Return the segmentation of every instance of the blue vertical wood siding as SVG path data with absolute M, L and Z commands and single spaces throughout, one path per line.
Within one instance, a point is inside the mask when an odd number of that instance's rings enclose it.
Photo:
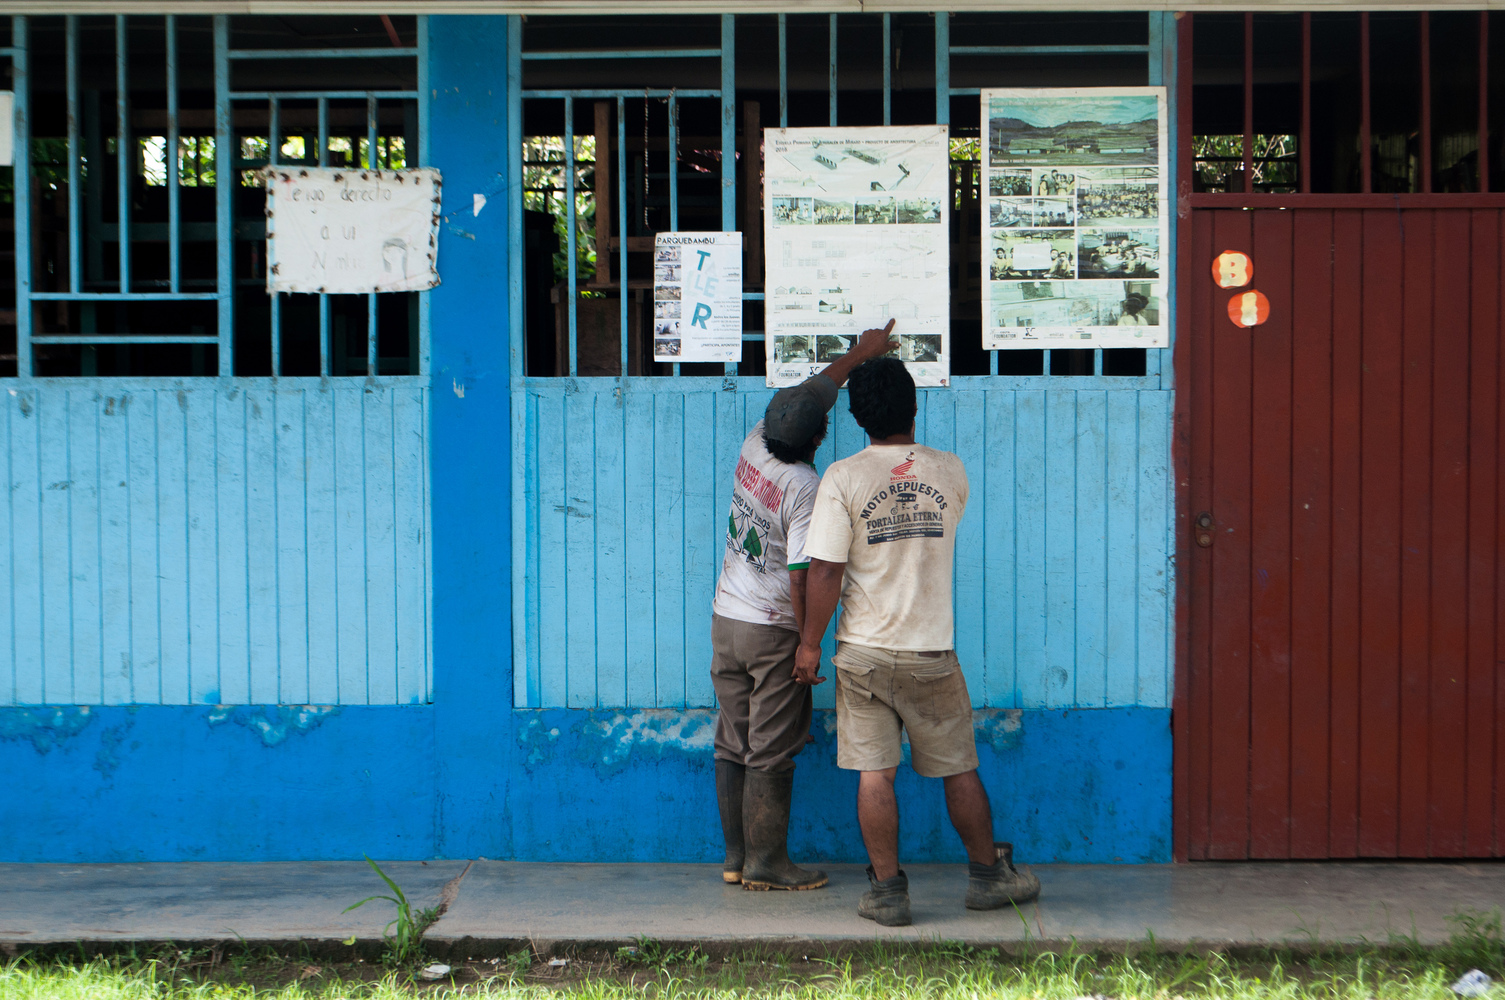
M 0 439 L 6 485 L 0 520 L 0 704 L 412 704 L 429 700 L 430 670 L 427 426 L 428 389 L 416 384 L 369 386 L 361 383 L 276 387 L 269 383 L 116 388 L 96 382 L 33 383 L 0 392 Z
M 917 435 L 923 443 L 958 453 L 967 465 L 972 495 L 958 538 L 956 569 L 956 643 L 976 705 L 997 708 L 1168 706 L 1172 639 L 1170 392 L 1139 388 L 1050 388 L 998 387 L 979 377 L 951 389 L 921 390 Z M 519 707 L 682 708 L 713 705 L 708 669 L 710 604 L 723 552 L 731 469 L 741 442 L 761 415 L 772 390 L 725 391 L 718 380 L 538 380 L 523 383 L 515 433 L 538 458 L 526 465 L 514 528 L 526 544 L 526 557 L 514 570 L 514 584 L 522 594 L 521 659 L 514 674 L 514 700 Z M 816 464 L 821 467 L 866 445 L 843 400 Z M 817 707 L 831 707 L 833 685 L 816 687 Z

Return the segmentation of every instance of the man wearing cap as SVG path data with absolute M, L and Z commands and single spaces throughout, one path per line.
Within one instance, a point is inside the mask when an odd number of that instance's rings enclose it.
M 795 755 L 805 746 L 812 715 L 811 687 L 795 678 L 794 659 L 804 615 L 807 561 L 802 553 L 820 479 L 811 462 L 827 430 L 827 415 L 854 366 L 893 350 L 892 319 L 884 328 L 864 331 L 855 347 L 806 382 L 779 391 L 743 443 L 735 471 L 725 553 L 713 603 L 711 673 L 719 707 L 715 744 L 716 791 L 725 842 L 724 881 L 755 890 L 819 888 L 827 883 L 826 873 L 794 866 L 786 853 Z

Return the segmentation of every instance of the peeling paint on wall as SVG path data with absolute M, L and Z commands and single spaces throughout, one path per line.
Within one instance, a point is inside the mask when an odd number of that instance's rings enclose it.
M 30 741 L 38 753 L 45 754 L 81 733 L 92 721 L 91 706 L 42 706 L 31 708 L 0 708 L 0 741 Z
M 321 725 L 325 719 L 340 712 L 340 707 L 331 705 L 275 706 L 242 706 L 238 707 L 218 705 L 206 717 L 211 728 L 228 721 L 257 733 L 266 747 L 281 745 L 290 735 L 307 733 Z

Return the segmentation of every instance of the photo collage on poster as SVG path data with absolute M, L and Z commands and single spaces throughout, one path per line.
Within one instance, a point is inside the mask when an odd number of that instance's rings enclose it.
M 862 331 L 895 320 L 896 355 L 906 363 L 918 385 L 945 386 L 949 381 L 949 206 L 948 129 L 943 126 L 895 126 L 891 127 L 772 129 L 765 130 L 766 353 L 769 386 L 798 384 L 853 348 Z
M 1166 150 L 1164 89 L 1147 87 L 1035 90 L 983 90 L 981 98 L 987 137 L 983 153 L 984 349 L 1037 349 L 1055 344 L 1074 347 L 1166 347 L 1169 342 L 1169 318 L 1166 314 Z

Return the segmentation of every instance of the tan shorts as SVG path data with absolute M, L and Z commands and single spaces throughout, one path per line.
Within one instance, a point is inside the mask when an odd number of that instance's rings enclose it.
M 913 770 L 924 777 L 944 777 L 976 769 L 978 764 L 969 693 L 955 651 L 933 654 L 889 650 L 841 643 L 835 655 L 838 734 L 838 767 L 867 772 L 897 767 L 901 761 L 901 728 L 908 732 Z

